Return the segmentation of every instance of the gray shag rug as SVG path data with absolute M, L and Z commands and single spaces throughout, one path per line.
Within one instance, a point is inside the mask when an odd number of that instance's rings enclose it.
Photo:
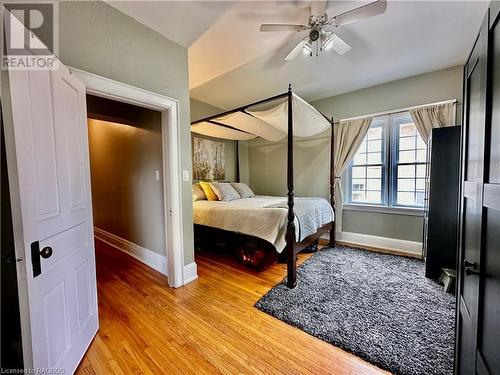
M 380 367 L 396 374 L 440 375 L 453 374 L 455 302 L 453 295 L 443 292 L 442 286 L 424 277 L 424 262 L 414 259 L 340 246 L 319 251 L 299 267 L 297 275 L 298 286 L 291 290 L 285 286 L 286 279 L 279 283 L 256 303 L 257 308 L 320 339 L 351 352 Z

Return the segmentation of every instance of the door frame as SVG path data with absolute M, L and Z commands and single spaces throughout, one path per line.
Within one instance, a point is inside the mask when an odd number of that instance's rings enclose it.
M 184 275 L 184 266 L 182 206 L 182 187 L 179 140 L 180 129 L 179 112 L 179 104 L 178 100 L 139 88 L 101 76 L 72 67 L 68 67 L 73 74 L 85 84 L 87 94 L 93 95 L 158 111 L 161 113 L 162 145 L 163 189 L 166 245 L 165 253 L 166 259 L 166 269 L 162 273 L 166 274 L 169 286 L 177 288 L 191 281 L 191 275 Z

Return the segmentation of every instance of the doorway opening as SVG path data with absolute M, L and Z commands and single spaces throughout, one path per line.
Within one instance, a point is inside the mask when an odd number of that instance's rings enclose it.
M 91 183 L 92 187 L 92 200 L 95 237 L 100 240 L 128 254 L 167 276 L 166 250 L 167 246 L 167 235 L 164 176 L 162 154 L 162 123 L 161 112 L 155 110 L 92 95 L 87 94 L 87 108 Z
M 86 93 L 91 95 L 160 112 L 161 118 L 162 150 L 163 189 L 166 246 L 165 252 L 166 272 L 168 279 L 168 285 L 172 287 L 179 287 L 192 281 L 197 278 L 197 268 L 194 262 L 184 266 L 183 234 L 184 230 L 182 211 L 182 186 L 180 152 L 180 141 L 179 104 L 177 100 L 87 72 L 74 68 L 69 69 L 86 87 Z

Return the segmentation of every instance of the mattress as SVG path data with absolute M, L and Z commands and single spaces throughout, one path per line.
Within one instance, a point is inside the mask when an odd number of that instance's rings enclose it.
M 282 252 L 286 245 L 287 209 L 285 197 L 257 196 L 250 198 L 240 199 L 232 201 L 213 201 L 201 200 L 193 203 L 193 223 L 248 235 L 263 239 L 274 245 L 278 252 Z M 333 209 L 327 200 L 322 198 L 305 198 L 297 197 L 294 202 L 296 238 L 300 241 L 309 235 L 314 233 L 321 227 L 334 220 Z

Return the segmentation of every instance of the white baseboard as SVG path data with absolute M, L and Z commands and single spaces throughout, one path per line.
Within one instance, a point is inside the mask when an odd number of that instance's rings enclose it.
M 102 241 L 131 256 L 141 262 L 167 276 L 167 265 L 166 256 L 163 256 L 149 249 L 147 249 L 127 240 L 94 226 L 94 231 L 95 237 Z
M 198 278 L 197 271 L 197 264 L 193 262 L 187 265 L 184 265 L 183 282 L 184 286 L 185 285 L 197 279 Z
M 336 232 L 336 240 L 343 243 L 361 247 L 365 246 L 385 250 L 393 251 L 410 255 L 410 256 L 421 257 L 422 251 L 422 243 L 420 242 L 397 239 L 350 232 Z M 327 240 L 329 235 L 325 235 Z

